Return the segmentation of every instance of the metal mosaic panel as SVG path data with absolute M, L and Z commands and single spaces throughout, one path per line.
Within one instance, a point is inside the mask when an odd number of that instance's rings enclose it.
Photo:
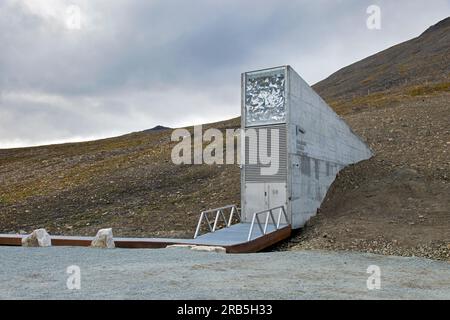
M 248 125 L 256 125 L 278 123 L 285 122 L 286 117 L 285 100 L 285 76 L 284 69 L 264 74 L 248 75 L 246 81 L 245 95 L 246 123 Z

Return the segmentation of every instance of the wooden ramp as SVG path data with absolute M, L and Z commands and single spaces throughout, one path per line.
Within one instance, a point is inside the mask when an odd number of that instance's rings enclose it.
M 227 253 L 248 253 L 257 252 L 269 247 L 289 237 L 291 233 L 291 229 L 290 225 L 280 225 L 278 229 L 271 225 L 266 226 L 268 227 L 265 235 L 258 229 L 254 229 L 252 238 L 248 242 L 248 236 L 251 225 L 250 223 L 238 223 L 227 228 L 222 229 L 199 236 L 195 239 L 157 238 L 114 238 L 115 245 L 119 248 L 165 248 L 166 246 L 178 244 L 183 245 L 195 245 L 218 246 L 226 248 Z M 94 237 L 60 236 L 51 236 L 53 246 L 89 246 Z M 7 246 L 21 246 L 22 235 L 0 234 L 0 245 Z

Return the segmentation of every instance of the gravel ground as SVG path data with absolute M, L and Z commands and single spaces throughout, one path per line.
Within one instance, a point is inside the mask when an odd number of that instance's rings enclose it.
M 0 247 L 0 299 L 231 299 L 450 299 L 450 264 L 421 258 L 410 258 L 357 253 L 316 251 L 274 252 L 251 254 L 230 255 L 191 251 L 187 249 L 134 250 L 118 249 L 108 250 L 70 247 L 34 248 L 10 247 Z M 67 290 L 67 266 L 78 265 L 81 271 L 81 290 Z M 369 276 L 367 269 L 369 265 L 378 265 L 381 270 L 381 290 L 368 290 L 366 283 Z

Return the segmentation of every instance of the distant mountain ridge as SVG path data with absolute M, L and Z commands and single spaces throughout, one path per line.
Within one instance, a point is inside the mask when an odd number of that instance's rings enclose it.
M 157 131 L 168 130 L 172 129 L 170 127 L 160 126 L 162 125 L 158 125 L 150 129 L 145 130 L 142 132 L 152 132 Z

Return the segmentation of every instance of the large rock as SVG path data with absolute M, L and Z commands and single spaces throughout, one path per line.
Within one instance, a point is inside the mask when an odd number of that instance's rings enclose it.
M 29 235 L 22 238 L 22 246 L 27 247 L 47 247 L 51 246 L 51 240 L 50 236 L 45 229 L 36 229 Z
M 102 248 L 115 248 L 115 245 L 113 239 L 113 235 L 111 227 L 106 229 L 100 229 L 94 239 L 91 243 L 91 247 Z

